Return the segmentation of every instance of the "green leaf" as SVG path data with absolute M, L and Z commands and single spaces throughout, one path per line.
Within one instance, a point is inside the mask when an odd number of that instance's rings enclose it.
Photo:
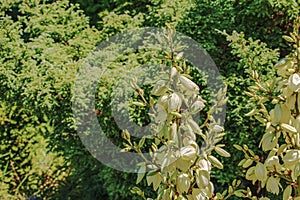
M 140 140 L 138 145 L 141 149 L 142 147 L 143 146 L 145 142 L 145 138 L 144 137 L 140 139 Z
M 136 185 L 137 184 L 142 181 L 143 177 L 145 176 L 146 170 L 146 165 L 144 164 L 139 168 L 138 172 L 138 176 L 136 181 Z
M 179 194 L 181 194 L 188 191 L 190 187 L 191 183 L 191 181 L 188 175 L 189 174 L 183 173 L 181 174 L 177 177 L 177 183 L 176 188 L 177 186 L 177 192 L 178 190 Z
M 214 150 L 221 156 L 226 157 L 230 157 L 231 156 L 230 153 L 229 153 L 225 150 L 217 146 L 216 146 Z
M 281 179 L 277 179 L 272 176 L 267 180 L 266 187 L 267 191 L 268 191 L 274 194 L 278 195 L 279 193 L 279 180 Z
M 142 199 L 145 199 L 144 193 L 141 189 L 137 187 L 133 187 L 130 191 L 132 192 L 130 193 L 136 194 L 144 198 Z
M 244 149 L 242 147 L 236 144 L 233 145 L 237 150 L 242 151 Z
M 290 185 L 288 185 L 285 189 L 283 193 L 283 200 L 288 200 L 290 197 L 292 193 L 292 186 Z
M 210 176 L 208 171 L 204 170 L 197 170 L 196 173 L 196 182 L 199 188 L 203 188 L 207 187 L 208 183 L 209 184 L 210 179 L 209 175 Z
M 208 158 L 209 161 L 216 167 L 220 169 L 223 169 L 223 164 L 215 157 L 211 155 L 209 155 Z
M 289 36 L 285 35 L 283 36 L 282 36 L 284 40 L 288 41 L 286 42 L 294 43 L 295 42 L 293 38 Z
M 258 163 L 255 168 L 255 174 L 258 180 L 262 181 L 266 180 L 267 176 L 267 170 L 265 166 L 263 165 L 265 164 L 259 163 Z
M 298 161 L 297 164 L 296 163 L 294 170 L 293 168 L 292 177 L 295 181 L 300 175 L 300 161 Z
M 243 197 L 247 196 L 244 194 L 244 190 L 240 189 L 241 190 L 236 190 L 234 191 L 234 195 L 238 197 Z
M 241 166 L 243 166 L 243 168 L 247 168 L 253 164 L 253 159 L 247 159 L 245 163 Z
M 147 105 L 145 103 L 139 102 L 132 102 L 132 104 L 140 107 L 145 107 Z
M 290 133 L 294 134 L 298 132 L 297 131 L 296 128 L 290 125 L 282 123 L 281 125 L 280 125 L 283 130 Z
M 252 116 L 258 113 L 260 111 L 258 109 L 254 109 L 249 112 L 244 115 L 246 116 Z

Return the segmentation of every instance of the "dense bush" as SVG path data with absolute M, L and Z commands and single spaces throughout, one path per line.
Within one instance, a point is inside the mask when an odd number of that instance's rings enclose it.
M 87 55 L 95 46 L 100 37 L 97 30 L 89 27 L 89 22 L 77 6 L 71 5 L 66 1 L 60 1 L 52 3 L 37 1 L 7 1 L 1 5 L 1 19 L 0 23 L 1 29 L 1 52 L 0 88 L 1 120 L 1 159 L 0 163 L 1 179 L 1 199 L 20 199 L 33 195 L 49 197 L 56 193 L 60 187 L 69 182 L 70 177 L 77 176 L 86 168 L 92 169 L 96 162 L 92 165 L 87 164 L 93 160 L 83 149 L 77 137 L 73 126 L 70 99 L 71 101 L 71 87 L 75 73 L 79 65 L 79 60 Z M 90 186 L 84 185 L 76 191 L 89 191 Z M 80 183 L 82 176 L 73 182 L 71 189 Z M 79 155 L 87 157 L 81 163 Z M 72 193 L 68 192 L 67 197 Z

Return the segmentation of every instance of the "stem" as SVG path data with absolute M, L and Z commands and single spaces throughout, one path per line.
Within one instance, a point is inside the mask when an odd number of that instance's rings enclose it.
M 298 176 L 297 179 L 297 197 L 300 197 L 300 176 Z
M 273 173 L 279 176 L 279 177 L 289 182 L 293 182 L 294 181 L 290 178 L 289 178 L 282 174 L 277 171 L 276 171 Z
M 19 177 L 17 172 L 14 166 L 14 162 L 11 160 L 10 159 L 10 164 L 14 173 L 15 173 L 15 176 L 18 182 L 20 183 L 21 181 L 20 177 Z
M 176 130 L 178 141 L 178 145 L 180 149 L 182 146 L 182 137 L 180 131 L 179 124 L 177 124 L 177 132 Z
M 19 193 L 19 189 L 28 177 L 29 175 L 30 174 L 26 174 L 26 176 L 24 178 L 17 187 L 15 192 L 15 196 Z
M 142 151 L 138 148 L 137 147 L 136 151 L 145 161 L 146 163 L 150 161 L 143 155 Z
M 296 116 L 298 116 L 299 115 L 299 112 L 300 112 L 298 108 L 298 101 L 295 102 L 296 105 L 295 105 L 295 109 L 296 109 Z M 296 93 L 296 99 L 298 99 L 298 95 L 299 95 L 299 93 Z M 298 61 L 299 62 L 299 61 Z M 299 64 L 300 64 L 300 63 Z
M 206 119 L 200 127 L 200 129 L 204 128 L 206 126 L 210 119 L 210 116 L 214 113 L 217 108 L 218 103 L 217 103 L 207 112 L 207 116 Z

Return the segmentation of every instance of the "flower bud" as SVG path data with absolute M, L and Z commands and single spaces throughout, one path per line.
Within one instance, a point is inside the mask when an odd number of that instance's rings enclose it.
M 194 102 L 191 107 L 191 111 L 194 115 L 195 114 L 202 110 L 205 106 L 204 102 L 202 101 L 197 100 L 197 101 Z
M 294 74 L 292 74 L 289 79 L 288 85 L 291 90 L 295 92 L 298 92 L 300 88 L 300 76 L 296 73 Z
M 170 73 L 170 77 L 173 78 L 178 74 L 178 72 L 176 68 L 174 67 L 172 67 Z
M 177 191 L 181 194 L 185 192 L 188 192 L 189 189 L 191 184 L 191 181 L 188 175 L 189 174 L 183 173 L 181 174 L 177 177 Z
M 211 169 L 211 163 L 204 159 L 202 159 L 198 161 L 198 164 L 201 170 L 202 169 L 208 171 L 212 170 Z
M 220 132 L 224 131 L 223 127 L 222 127 L 218 125 L 214 125 L 213 129 L 211 130 L 214 132 Z
M 281 168 L 279 163 L 279 159 L 278 156 L 272 156 L 266 160 L 265 163 L 266 167 L 269 168 L 274 169 L 275 166 L 277 170 Z
M 296 150 L 296 149 L 294 150 L 287 150 L 287 151 L 284 157 L 283 158 L 284 166 L 289 168 L 293 168 L 291 167 L 294 166 L 298 161 L 299 163 L 300 157 L 300 150 Z
M 181 157 L 185 160 L 191 160 L 195 158 L 197 153 L 195 148 L 191 146 L 186 146 L 188 147 L 182 147 L 180 153 Z
M 195 91 L 199 91 L 199 87 L 192 81 L 186 77 L 182 76 L 180 76 L 180 81 L 183 86 L 188 89 L 191 90 Z

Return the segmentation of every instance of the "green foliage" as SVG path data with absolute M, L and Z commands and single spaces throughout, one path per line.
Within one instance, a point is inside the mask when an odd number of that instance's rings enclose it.
M 0 58 L 0 85 L 1 125 L 0 129 L 1 135 L 1 159 L 0 163 L 1 183 L 1 199 L 23 199 L 32 195 L 50 197 L 56 193 L 69 174 L 71 164 L 78 162 L 79 158 L 74 155 L 78 152 L 90 159 L 81 147 L 72 125 L 71 100 L 71 87 L 76 70 L 80 64 L 78 60 L 86 56 L 94 47 L 100 38 L 96 29 L 89 28 L 88 20 L 78 8 L 77 6 L 71 5 L 66 1 L 50 3 L 39 1 L 7 1 L 1 5 L 0 38 Z M 88 190 L 89 186 L 85 186 L 82 190 Z

